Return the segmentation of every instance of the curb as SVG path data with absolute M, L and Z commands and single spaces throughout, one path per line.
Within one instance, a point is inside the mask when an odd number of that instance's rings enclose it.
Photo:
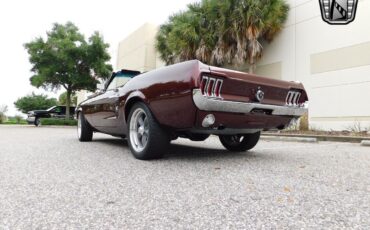
M 365 140 L 361 141 L 361 146 L 370 146 L 370 141 L 368 140 Z
M 279 141 L 294 142 L 311 143 L 316 143 L 318 142 L 317 138 L 307 137 L 302 137 L 284 136 L 280 136 L 264 135 L 264 133 L 261 137 L 262 140 L 275 141 Z
M 11 124 L 12 125 L 8 124 L 0 124 L 0 127 L 14 127 L 31 128 L 35 128 L 33 129 L 42 128 L 75 128 L 78 126 L 76 125 L 72 126 L 62 125 L 41 125 L 38 127 L 36 127 L 36 126 L 32 124 L 30 125 L 26 124 L 22 125 L 14 124 L 15 125 Z
M 35 125 L 34 128 L 75 128 L 78 126 L 76 125 L 72 126 L 64 125 L 42 125 L 41 123 L 41 125 L 37 127 Z
M 370 141 L 370 138 L 366 137 L 362 137 L 344 136 L 334 136 L 314 135 L 310 135 L 294 134 L 290 134 L 272 133 L 265 133 L 261 134 L 264 136 L 283 137 L 290 137 L 309 138 L 316 138 L 318 142 L 319 141 L 323 141 L 342 142 L 356 143 L 360 143 L 363 141 Z

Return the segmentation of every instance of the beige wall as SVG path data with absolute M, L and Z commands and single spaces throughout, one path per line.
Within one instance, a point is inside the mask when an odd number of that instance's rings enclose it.
M 295 80 L 303 82 L 308 91 L 310 102 L 310 108 L 309 113 L 310 123 L 313 128 L 329 130 L 344 130 L 360 123 L 363 128 L 370 128 L 370 75 L 370 0 L 363 0 L 359 2 L 355 21 L 347 25 L 330 25 L 322 21 L 318 0 L 289 0 L 290 7 L 289 18 L 282 33 L 270 44 L 265 46 L 263 59 L 257 65 L 266 66 L 281 62 L 281 69 L 275 71 L 281 71 L 281 79 L 286 80 Z
M 158 26 L 148 23 L 146 23 L 131 34 L 119 43 L 118 55 L 117 60 L 117 69 L 125 69 L 136 70 L 144 72 L 160 67 L 165 64 L 159 60 L 157 53 L 155 49 L 155 37 L 158 30 Z

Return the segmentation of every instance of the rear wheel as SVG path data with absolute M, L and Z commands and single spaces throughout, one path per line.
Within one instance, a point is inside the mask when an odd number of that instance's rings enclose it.
M 40 118 L 36 117 L 34 123 L 35 126 L 37 127 L 41 125 L 41 123 Z
M 79 141 L 84 142 L 92 141 L 93 133 L 92 127 L 90 125 L 86 120 L 83 113 L 81 111 L 78 115 L 77 132 Z
M 258 133 L 248 134 L 227 135 L 220 135 L 219 138 L 223 146 L 230 151 L 238 152 L 245 151 L 252 149 L 258 143 L 260 136 L 260 132 L 256 132 Z
M 143 160 L 158 158 L 162 157 L 167 148 L 169 144 L 170 140 L 168 133 L 160 126 L 151 113 L 148 107 L 144 103 L 140 102 L 134 105 L 131 110 L 128 119 L 128 143 L 131 151 L 135 158 Z

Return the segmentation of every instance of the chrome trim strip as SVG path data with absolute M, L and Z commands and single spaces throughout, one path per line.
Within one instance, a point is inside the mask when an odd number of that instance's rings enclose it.
M 194 102 L 198 109 L 205 111 L 232 112 L 230 113 L 250 113 L 254 109 L 264 109 L 272 111 L 272 115 L 293 116 L 300 116 L 308 111 L 308 103 L 305 107 L 291 106 L 287 106 L 289 105 L 283 106 L 271 105 L 255 103 L 250 103 L 231 101 L 227 101 L 217 98 L 212 98 L 206 97 L 202 95 L 201 90 L 197 89 L 193 89 L 193 98 Z
M 208 86 L 209 82 L 209 77 L 205 76 L 203 76 L 202 81 L 205 81 L 203 89 L 203 94 L 206 95 L 207 95 Z
M 217 94 L 218 92 L 218 97 L 221 98 L 222 98 L 221 93 L 222 86 L 223 84 L 223 80 L 219 79 L 216 81 L 215 87 L 216 86 L 219 84 L 220 84 L 219 88 Z
M 286 98 L 286 105 L 291 106 L 297 106 L 299 104 L 299 100 L 301 95 L 301 93 L 297 91 L 289 91 Z
M 109 120 L 116 120 L 118 117 L 114 115 L 114 116 L 105 117 L 104 119 Z
M 214 88 L 216 81 L 214 78 L 209 78 L 208 82 L 206 95 L 212 97 L 214 97 Z M 212 88 L 210 89 L 211 82 L 213 82 Z
M 293 92 L 289 91 L 287 95 L 286 104 L 287 105 L 292 105 L 292 102 Z
M 294 100 L 295 105 L 299 105 L 299 101 L 301 94 L 299 91 L 296 95 L 295 102 Z

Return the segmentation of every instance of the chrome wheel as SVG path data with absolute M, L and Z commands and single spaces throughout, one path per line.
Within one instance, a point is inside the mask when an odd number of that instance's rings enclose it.
M 149 136 L 149 125 L 148 118 L 144 110 L 140 108 L 139 108 L 134 111 L 130 120 L 129 128 L 130 130 L 130 140 L 132 148 L 137 152 L 142 152 L 146 146 L 148 142 Z
M 77 130 L 78 138 L 81 139 L 81 133 L 82 135 L 81 126 L 81 115 L 82 117 L 81 113 L 78 117 Z
M 152 114 L 150 110 L 145 103 L 141 102 L 137 102 L 131 107 L 127 123 L 128 144 L 132 153 L 135 158 L 142 160 L 146 160 L 158 158 L 162 157 L 166 151 L 170 141 L 168 133 L 161 127 Z

